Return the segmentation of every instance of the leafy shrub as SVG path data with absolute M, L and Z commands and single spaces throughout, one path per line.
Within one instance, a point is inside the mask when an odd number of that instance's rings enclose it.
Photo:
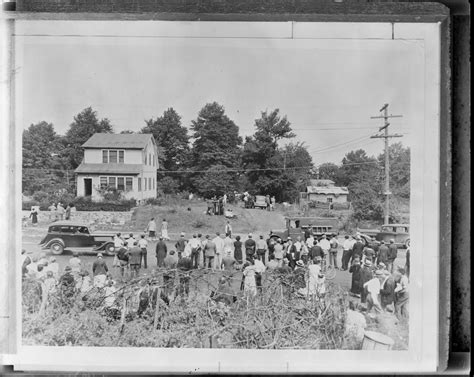
M 148 198 L 143 202 L 147 205 L 153 205 L 162 206 L 164 202 L 165 201 L 161 198 Z
M 108 201 L 94 202 L 89 198 L 82 197 L 78 197 L 72 202 L 78 211 L 113 211 L 122 212 L 129 211 L 136 206 L 136 201 L 133 199 L 128 200 L 124 199 L 117 201 Z

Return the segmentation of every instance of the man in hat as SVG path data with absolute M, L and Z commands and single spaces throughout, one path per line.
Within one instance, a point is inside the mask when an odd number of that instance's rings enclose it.
M 154 240 L 156 240 L 156 230 L 157 226 L 154 218 L 151 218 L 151 219 L 147 225 L 145 232 L 148 232 L 149 239 Z
M 342 264 L 341 269 L 345 272 L 348 268 L 349 261 L 351 260 L 352 254 L 352 245 L 353 247 L 352 237 L 349 235 L 345 235 L 345 239 L 343 245 L 343 253 L 341 263 Z
M 265 256 L 268 251 L 268 247 L 266 242 L 263 237 L 263 235 L 261 235 L 260 234 L 259 239 L 256 243 L 256 252 L 258 260 L 259 260 L 263 263 L 265 263 Z
M 282 240 L 279 238 L 278 237 L 277 242 L 274 247 L 274 257 L 277 263 L 277 267 L 282 267 L 283 263 L 283 249 Z
M 395 276 L 395 280 L 396 286 L 394 290 L 395 294 L 395 313 L 398 318 L 406 318 L 408 315 L 409 286 L 409 281 L 404 268 L 399 268 Z
M 324 256 L 324 252 L 323 250 L 316 239 L 314 239 L 313 244 L 309 251 L 309 257 L 310 261 L 314 261 L 315 256 L 316 257 L 320 257 L 321 261 Z
M 288 238 L 288 242 L 287 257 L 289 261 L 289 267 L 293 269 L 294 270 L 296 266 L 296 262 L 300 259 L 300 252 L 292 241 L 292 240 L 289 236 Z
M 193 268 L 197 270 L 199 263 L 199 257 L 201 249 L 201 243 L 197 236 L 197 234 L 193 234 L 193 236 L 189 241 L 188 245 L 190 249 L 190 255 L 189 255 L 193 264 Z
M 364 247 L 365 247 L 361 237 L 362 236 L 358 235 L 355 238 L 355 242 L 352 248 L 352 259 L 354 259 L 357 257 L 362 260 L 363 251 Z
M 336 269 L 338 269 L 337 256 L 338 251 L 338 247 L 339 245 L 335 234 L 333 234 L 330 240 L 329 261 L 330 265 L 331 265 Z
M 230 252 L 232 255 L 234 252 L 234 241 L 231 236 L 231 235 L 227 233 L 225 236 L 224 241 L 224 256 L 228 253 Z
M 390 272 L 391 273 L 393 273 L 394 262 L 397 257 L 398 251 L 398 247 L 394 244 L 395 240 L 394 239 L 390 239 L 389 249 L 388 253 L 387 268 Z
M 175 246 L 176 249 L 178 254 L 178 259 L 181 259 L 182 256 L 187 244 L 187 242 L 185 239 L 185 233 L 183 232 L 181 232 L 180 237 L 176 243 Z
M 216 236 L 213 240 L 213 241 L 215 245 L 215 253 L 214 264 L 215 262 L 214 269 L 216 270 L 220 270 L 222 265 L 222 259 L 224 254 L 225 244 L 224 240 L 223 235 L 220 234 L 220 232 L 216 232 Z
M 193 265 L 190 257 L 183 256 L 177 263 L 177 267 L 179 275 L 179 281 L 178 294 L 183 298 L 188 296 L 189 294 L 190 273 L 193 268 Z
M 384 279 L 384 275 L 382 271 L 378 270 L 375 273 L 375 277 L 370 280 L 363 285 L 367 294 L 367 311 L 370 312 L 372 308 L 378 313 L 382 313 L 382 308 L 379 301 L 379 296 L 381 288 L 381 283 Z
M 177 255 L 174 250 L 170 250 L 164 259 L 164 266 L 167 271 L 163 274 L 164 290 L 164 294 L 168 297 L 172 294 L 175 277 L 175 270 L 177 266 L 179 260 Z
M 321 239 L 318 243 L 319 245 L 322 249 L 324 253 L 324 257 L 321 259 L 323 259 L 322 264 L 325 264 L 326 262 L 326 258 L 328 254 L 331 247 L 331 246 L 326 234 L 323 234 Z
M 71 272 L 72 268 L 66 265 L 64 274 L 60 278 L 58 284 L 60 292 L 62 304 L 66 306 L 71 306 L 73 302 L 73 299 L 75 291 L 76 281 L 74 277 Z
M 364 263 L 363 267 L 361 268 L 360 279 L 360 283 L 362 287 L 361 292 L 361 303 L 365 303 L 366 301 L 367 296 L 367 292 L 364 288 L 364 284 L 371 280 L 373 277 L 372 266 L 372 262 L 368 260 L 367 259 Z
M 381 283 L 380 297 L 380 301 L 382 309 L 388 311 L 393 312 L 394 310 L 395 292 L 394 292 L 396 284 L 394 277 L 390 272 L 386 270 L 382 270 L 383 275 L 384 277 Z
M 97 258 L 94 262 L 92 268 L 93 276 L 94 278 L 93 283 L 94 287 L 100 288 L 104 287 L 108 270 L 108 267 L 106 263 L 103 259 L 103 255 L 101 253 L 97 253 Z
M 129 263 L 131 271 L 131 277 L 132 279 L 139 276 L 140 265 L 141 261 L 142 251 L 138 245 L 138 241 L 134 240 L 133 242 L 133 246 L 131 248 L 129 252 L 130 257 L 129 258 Z
M 244 246 L 247 260 L 253 261 L 255 253 L 256 247 L 256 243 L 253 239 L 252 237 L 253 237 L 252 233 L 249 233 L 248 235 L 248 239 L 244 242 Z
M 384 263 L 386 266 L 388 259 L 388 257 L 389 249 L 383 240 L 380 242 L 381 244 L 379 248 L 379 254 L 377 259 L 377 263 Z
M 229 220 L 227 220 L 225 227 L 225 234 L 230 237 L 232 236 L 232 227 Z
M 147 252 L 148 242 L 145 237 L 145 233 L 144 235 L 143 233 L 138 241 L 138 245 L 141 251 L 141 254 L 140 267 L 143 265 L 144 268 L 147 269 Z
M 164 238 L 160 236 L 156 246 L 155 253 L 157 261 L 157 266 L 159 267 L 163 267 L 164 265 L 164 258 L 166 257 L 168 250 L 167 251 L 167 246 L 163 239 Z M 179 252 L 178 254 L 178 259 L 179 257 Z
M 215 243 L 211 240 L 209 235 L 206 235 L 206 241 L 204 249 L 205 266 L 205 269 L 209 269 L 210 267 L 213 271 L 215 267 L 215 263 L 214 261 L 215 257 L 216 247 Z
M 351 267 L 349 269 L 349 273 L 353 274 L 352 275 L 351 284 L 351 288 L 350 292 L 357 297 L 361 297 L 362 287 L 362 281 L 361 270 L 362 272 L 361 262 L 359 258 L 355 258 L 352 263 Z
M 363 249 L 363 256 L 362 260 L 364 263 L 365 259 L 369 259 L 370 261 L 374 263 L 375 261 L 375 251 L 370 247 L 368 246 Z

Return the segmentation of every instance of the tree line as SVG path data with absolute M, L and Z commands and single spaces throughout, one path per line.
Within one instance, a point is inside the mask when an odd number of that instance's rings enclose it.
M 278 109 L 262 111 L 259 118 L 254 122 L 254 134 L 243 139 L 239 134 L 239 127 L 226 114 L 223 106 L 215 102 L 205 105 L 187 128 L 182 123 L 181 116 L 172 108 L 166 109 L 161 116 L 146 120 L 144 126 L 138 131 L 127 130 L 120 133 L 152 133 L 158 147 L 159 170 L 157 174 L 158 190 L 166 194 L 182 191 L 194 192 L 204 197 L 218 196 L 235 191 L 275 196 L 278 201 L 294 202 L 298 197 L 298 193 L 305 190 L 311 178 L 319 177 L 333 180 L 337 185 L 348 186 L 350 193 L 350 199 L 364 207 L 371 207 L 370 217 L 379 217 L 381 208 L 383 176 L 383 154 L 377 157 L 368 156 L 363 149 L 348 152 L 340 164 L 324 163 L 316 168 L 305 143 L 291 141 L 295 136 L 289 120 Z M 83 156 L 82 145 L 95 133 L 113 133 L 115 129 L 108 118 L 100 119 L 96 111 L 89 106 L 75 116 L 66 133 L 62 135 L 56 134 L 53 124 L 43 121 L 29 126 L 23 133 L 23 193 L 27 196 L 61 190 L 72 191 L 73 171 L 81 163 Z M 409 150 L 398 143 L 390 147 L 391 177 L 395 194 L 409 197 Z

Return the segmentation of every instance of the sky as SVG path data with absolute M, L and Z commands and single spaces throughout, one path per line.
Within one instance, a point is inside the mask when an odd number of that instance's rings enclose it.
M 383 139 L 370 139 L 382 124 L 382 119 L 373 120 L 384 103 L 389 103 L 389 113 L 404 116 L 391 120 L 390 132 L 404 135 L 396 140 L 411 146 L 410 129 L 423 121 L 423 49 L 419 42 L 406 40 L 360 39 L 211 38 L 149 37 L 114 37 L 113 32 L 124 26 L 115 22 L 108 37 L 96 36 L 89 29 L 84 35 L 36 36 L 20 36 L 16 38 L 17 106 L 17 119 L 24 129 L 43 120 L 52 123 L 57 133 L 64 134 L 77 113 L 89 106 L 97 111 L 99 118 L 109 118 L 116 132 L 124 130 L 140 131 L 147 119 L 159 117 L 167 108 L 172 107 L 181 115 L 183 125 L 188 127 L 204 104 L 215 101 L 224 106 L 226 113 L 239 127 L 242 137 L 255 133 L 254 123 L 262 111 L 278 108 L 289 120 L 297 136 L 290 141 L 304 142 L 317 165 L 326 162 L 340 163 L 347 151 L 363 148 L 370 155 L 377 155 L 383 151 Z

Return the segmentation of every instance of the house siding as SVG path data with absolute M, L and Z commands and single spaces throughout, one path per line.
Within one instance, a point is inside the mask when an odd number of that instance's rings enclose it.
M 347 195 L 343 194 L 336 195 L 332 194 L 321 194 L 309 193 L 308 196 L 308 200 L 311 201 L 323 202 L 327 202 L 327 198 L 332 198 L 332 202 L 335 203 L 346 203 L 347 201 Z
M 100 186 L 100 177 L 133 177 L 132 190 L 122 192 L 125 199 L 135 199 L 139 201 L 156 197 L 157 187 L 156 176 L 156 172 L 158 168 L 157 148 L 151 137 L 143 149 L 131 149 L 116 147 L 105 148 L 84 147 L 84 155 L 83 164 L 100 164 L 104 166 L 104 173 L 92 173 L 78 172 L 76 178 L 77 196 L 85 196 L 85 179 L 89 177 L 92 181 L 92 192 L 91 199 L 99 202 L 102 198 L 98 189 Z M 124 158 L 123 165 L 141 165 L 139 174 L 134 174 L 117 173 L 106 173 L 108 164 L 102 162 L 102 150 L 124 150 Z M 139 192 L 139 178 L 141 181 L 141 189 Z

